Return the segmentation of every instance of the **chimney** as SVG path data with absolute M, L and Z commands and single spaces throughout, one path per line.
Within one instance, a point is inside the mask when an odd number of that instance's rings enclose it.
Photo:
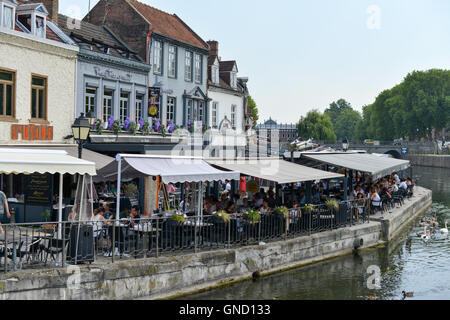
M 35 2 L 39 2 L 43 3 L 49 13 L 49 15 L 48 17 L 56 24 L 58 24 L 59 3 L 59 2 L 59 0 L 41 0 Z
M 213 56 L 218 56 L 218 53 L 219 45 L 218 41 L 209 41 L 207 42 L 210 48 L 210 55 Z

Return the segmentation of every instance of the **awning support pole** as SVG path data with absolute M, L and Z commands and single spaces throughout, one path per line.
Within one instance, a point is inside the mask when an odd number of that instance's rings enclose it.
M 58 239 L 61 239 L 62 235 L 62 213 L 63 195 L 63 175 L 61 172 L 59 175 L 59 197 L 58 220 Z
M 306 200 L 307 204 L 311 204 L 312 202 L 312 181 L 307 181 L 306 184 Z
M 120 218 L 120 199 L 121 181 L 121 168 L 122 160 L 120 155 L 117 155 L 116 161 L 117 159 L 118 163 L 118 167 L 117 182 L 116 197 L 117 195 L 116 206 L 116 220 L 119 220 Z
M 344 201 L 347 201 L 348 199 L 348 181 L 347 177 L 344 177 Z

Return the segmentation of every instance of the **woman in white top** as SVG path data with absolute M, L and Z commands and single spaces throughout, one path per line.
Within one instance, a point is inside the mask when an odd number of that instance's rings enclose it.
M 94 210 L 94 215 L 92 218 L 93 224 L 94 222 L 93 229 L 93 234 L 94 238 L 99 238 L 103 229 L 103 225 L 104 223 L 106 224 L 107 222 L 105 218 L 101 215 L 99 210 L 97 209 Z
M 382 202 L 380 197 L 375 188 L 373 188 L 371 194 L 370 198 L 374 207 L 380 207 L 382 206 Z

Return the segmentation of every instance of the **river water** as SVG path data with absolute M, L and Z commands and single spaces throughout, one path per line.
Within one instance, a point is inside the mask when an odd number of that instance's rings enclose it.
M 427 243 L 417 237 L 417 233 L 423 231 L 416 221 L 387 247 L 365 250 L 359 253 L 335 259 L 264 278 L 257 282 L 247 281 L 232 285 L 227 287 L 181 298 L 187 300 L 299 300 L 348 300 L 363 299 L 394 300 L 403 299 L 402 291 L 414 292 L 414 296 L 406 299 L 441 300 L 450 300 L 450 237 L 436 233 L 433 240 Z M 425 215 L 429 216 L 436 215 L 441 223 L 441 227 L 445 226 L 445 221 L 450 219 L 450 170 L 434 168 L 415 167 L 415 177 L 419 185 L 433 190 L 433 206 Z M 380 273 L 379 282 L 374 281 L 378 269 Z

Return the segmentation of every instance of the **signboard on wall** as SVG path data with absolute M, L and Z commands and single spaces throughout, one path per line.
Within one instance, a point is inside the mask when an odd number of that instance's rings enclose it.
M 27 125 L 15 124 L 11 124 L 11 140 L 19 140 L 20 137 L 23 140 L 28 140 L 32 141 L 41 140 L 53 140 L 53 126 L 37 125 L 31 124 Z
M 25 196 L 25 203 L 28 205 L 52 205 L 52 190 L 53 178 L 51 174 L 32 174 L 25 176 L 25 188 L 24 192 Z
M 148 111 L 148 116 L 153 118 L 157 118 L 159 117 L 160 103 L 160 90 L 162 90 L 158 87 L 150 87 L 149 89 L 149 93 L 148 98 L 149 96 Z

